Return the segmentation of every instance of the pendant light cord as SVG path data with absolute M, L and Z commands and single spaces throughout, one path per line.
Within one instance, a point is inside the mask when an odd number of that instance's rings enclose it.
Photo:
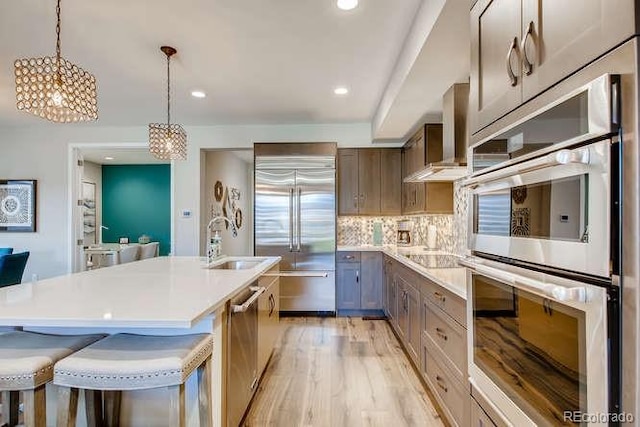
M 60 17 L 61 13 L 60 2 L 62 0 L 57 0 L 56 13 L 57 17 L 56 34 L 57 38 L 56 45 L 56 54 L 57 82 L 60 86 L 62 84 L 61 79 L 61 43 L 60 39 L 61 25 L 61 21 Z
M 170 124 L 170 72 L 170 55 L 167 55 L 167 126 L 169 132 Z

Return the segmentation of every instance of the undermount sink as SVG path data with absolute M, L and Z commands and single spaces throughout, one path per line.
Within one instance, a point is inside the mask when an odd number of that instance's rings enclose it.
M 210 267 L 212 269 L 239 270 L 248 269 L 254 268 L 263 261 L 256 261 L 236 260 L 231 261 L 227 261 Z

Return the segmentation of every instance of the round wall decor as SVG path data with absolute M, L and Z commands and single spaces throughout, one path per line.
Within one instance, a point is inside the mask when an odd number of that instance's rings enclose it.
M 214 188 L 214 193 L 215 199 L 218 203 L 219 202 L 222 200 L 223 194 L 223 186 L 221 182 L 222 181 L 216 181 Z
M 239 209 L 238 208 L 235 212 L 235 222 L 236 228 L 240 229 L 242 225 L 243 219 L 242 215 L 242 211 Z

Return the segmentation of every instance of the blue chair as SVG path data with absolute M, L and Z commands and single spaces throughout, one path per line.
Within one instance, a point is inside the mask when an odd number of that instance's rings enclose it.
M 21 253 L 5 255 L 0 258 L 0 287 L 12 285 L 21 283 L 23 275 L 30 252 L 26 251 Z
M 8 255 L 13 253 L 13 248 L 7 247 L 0 247 L 0 256 Z

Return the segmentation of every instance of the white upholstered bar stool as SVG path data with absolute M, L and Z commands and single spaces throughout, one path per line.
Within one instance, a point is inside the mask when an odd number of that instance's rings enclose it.
M 46 425 L 46 404 L 45 385 L 53 379 L 53 366 L 59 360 L 88 345 L 94 343 L 105 336 L 100 334 L 76 336 L 53 335 L 22 331 L 7 332 L 0 335 L 0 389 L 2 393 L 3 409 L 0 425 L 7 423 L 10 427 L 18 424 L 18 394 L 22 390 L 24 405 L 24 423 L 26 427 Z
M 197 334 L 173 336 L 153 336 L 126 334 L 116 334 L 108 337 L 58 362 L 54 369 L 54 384 L 59 386 L 57 427 L 74 427 L 77 408 L 78 389 L 104 391 L 104 425 L 115 426 L 119 425 L 121 391 L 128 391 L 167 387 L 170 395 L 170 417 L 167 425 L 173 427 L 182 427 L 186 424 L 184 382 L 197 367 L 198 383 L 200 427 L 208 427 L 212 426 L 211 409 L 211 360 L 213 345 L 213 336 L 209 334 Z M 101 402 L 96 395 L 95 407 L 99 407 Z
M 156 257 L 158 257 L 159 253 L 159 242 L 151 242 L 151 243 L 140 245 L 140 257 L 139 255 L 140 260 Z

